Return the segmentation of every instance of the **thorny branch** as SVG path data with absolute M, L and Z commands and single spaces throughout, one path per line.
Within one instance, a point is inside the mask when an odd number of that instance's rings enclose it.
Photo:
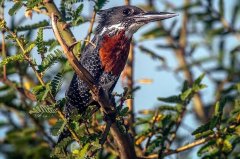
M 89 87 L 92 92 L 93 97 L 99 104 L 106 115 L 115 116 L 115 107 L 110 101 L 109 97 L 100 86 L 97 85 L 94 79 L 88 71 L 79 63 L 77 59 L 74 55 L 73 52 L 66 43 L 60 34 L 57 26 L 57 22 L 58 18 L 56 15 L 52 14 L 51 18 L 52 22 L 52 25 L 54 33 L 64 52 L 71 66 L 72 66 L 76 73 L 79 77 L 80 78 L 87 83 Z M 136 158 L 136 154 L 134 149 L 133 142 L 131 142 L 130 136 L 127 134 L 123 134 L 119 129 L 117 125 L 114 121 L 116 119 L 112 119 L 112 123 L 110 129 L 114 139 L 118 147 L 119 151 L 120 158 L 125 159 L 132 159 Z

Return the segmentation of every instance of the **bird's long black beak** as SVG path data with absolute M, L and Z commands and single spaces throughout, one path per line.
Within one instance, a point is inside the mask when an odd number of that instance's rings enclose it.
M 178 15 L 178 14 L 167 12 L 147 12 L 137 15 L 135 15 L 134 18 L 136 22 L 148 23 L 151 22 L 158 21 L 174 17 Z

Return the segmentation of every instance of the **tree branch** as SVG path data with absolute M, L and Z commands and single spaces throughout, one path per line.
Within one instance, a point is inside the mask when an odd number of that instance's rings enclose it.
M 185 151 L 197 146 L 202 144 L 216 137 L 216 135 L 212 135 L 206 138 L 200 139 L 188 144 L 178 148 L 175 150 L 171 150 L 164 153 L 164 156 L 166 156 L 181 152 Z
M 90 23 L 89 30 L 88 28 L 88 33 L 86 39 L 87 42 L 86 45 L 88 44 L 91 38 L 92 30 L 93 32 L 93 26 L 95 21 L 96 15 L 96 11 L 94 10 Z
M 167 156 L 178 153 L 185 151 L 197 146 L 205 143 L 212 139 L 213 139 L 218 136 L 214 135 L 216 134 L 212 135 L 209 135 L 211 136 L 201 139 L 197 140 L 191 143 L 185 145 L 174 150 L 169 150 L 165 152 L 164 153 L 163 155 L 164 157 Z M 154 159 L 158 158 L 158 154 L 151 154 L 153 155 L 138 157 L 138 159 Z
M 77 41 L 76 40 L 74 37 L 74 36 L 71 31 L 68 27 L 68 25 L 66 28 L 66 23 L 63 21 L 59 21 L 57 25 L 59 29 L 59 31 L 66 41 L 66 42 L 68 45 L 72 44 Z M 62 17 L 62 16 L 57 7 L 56 8 L 56 4 L 52 1 L 54 0 L 45 0 L 43 1 L 44 5 L 44 6 L 47 10 L 49 17 L 51 17 L 52 13 L 53 13 L 59 17 L 63 18 Z
M 5 38 L 5 34 L 4 36 L 5 31 L 3 28 L 1 32 L 2 34 L 2 42 L 1 47 L 2 57 L 3 59 L 6 58 L 6 47 Z M 0 20 L 4 20 L 4 2 L 3 0 L 0 4 Z M 3 68 L 3 79 L 7 79 L 7 72 L 6 65 L 4 65 Z

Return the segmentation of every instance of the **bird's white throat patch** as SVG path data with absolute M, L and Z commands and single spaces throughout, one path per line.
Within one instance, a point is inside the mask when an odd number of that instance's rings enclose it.
M 112 34 L 115 32 L 117 32 L 123 30 L 125 31 L 125 37 L 129 38 L 130 39 L 137 30 L 142 26 L 143 26 L 143 24 L 137 23 L 135 23 L 131 25 L 126 28 L 122 23 L 118 23 L 111 26 L 105 27 L 104 27 L 101 32 L 101 35 L 104 35 L 106 32 L 111 35 Z
M 117 23 L 119 24 L 115 24 L 111 26 L 107 26 L 106 28 L 106 26 L 102 29 L 101 34 L 102 35 L 106 32 L 109 34 L 111 34 L 117 31 L 125 29 L 124 26 L 123 27 L 121 23 Z

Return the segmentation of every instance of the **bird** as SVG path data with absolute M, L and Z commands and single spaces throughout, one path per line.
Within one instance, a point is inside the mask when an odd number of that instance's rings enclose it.
M 95 30 L 95 34 L 91 42 L 84 49 L 81 53 L 79 61 L 84 68 L 91 74 L 98 85 L 102 87 L 106 94 L 110 96 L 118 80 L 120 75 L 124 68 L 127 61 L 131 41 L 134 33 L 140 28 L 146 24 L 151 22 L 158 21 L 174 17 L 178 14 L 167 12 L 151 12 L 144 11 L 138 7 L 129 5 L 124 6 L 120 6 L 114 7 L 107 9 L 98 11 L 99 21 L 98 19 L 98 24 Z M 72 80 L 66 93 L 66 103 L 64 107 L 64 112 L 66 119 L 70 119 L 73 114 L 76 113 L 83 114 L 86 110 L 89 105 L 94 102 L 93 98 L 90 92 L 89 86 L 74 73 Z M 67 137 L 71 135 L 67 129 L 63 129 L 65 130 L 60 134 L 58 139 L 58 143 Z

